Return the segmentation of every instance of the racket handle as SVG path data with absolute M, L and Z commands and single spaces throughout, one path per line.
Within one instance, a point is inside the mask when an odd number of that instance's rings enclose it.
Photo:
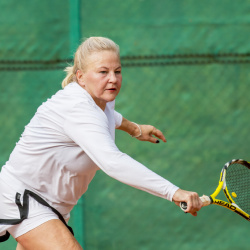
M 201 202 L 202 200 L 203 206 L 207 206 L 211 204 L 211 200 L 209 196 L 203 195 L 204 196 L 200 197 Z M 180 207 L 185 213 L 185 211 L 187 208 L 187 204 L 186 202 L 182 202 L 180 203 Z

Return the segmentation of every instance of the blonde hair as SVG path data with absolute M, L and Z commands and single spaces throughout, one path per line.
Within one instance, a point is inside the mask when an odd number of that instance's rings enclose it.
M 64 69 L 66 70 L 64 70 L 67 74 L 65 78 L 62 82 L 62 88 L 63 88 L 69 84 L 70 82 L 77 81 L 76 74 L 77 70 L 80 70 L 84 71 L 87 65 L 88 57 L 91 53 L 95 52 L 99 52 L 104 50 L 108 50 L 116 52 L 119 57 L 120 55 L 119 47 L 116 43 L 109 39 L 104 37 L 90 37 L 85 40 L 78 48 L 74 56 L 74 62 L 73 66 L 69 66 Z

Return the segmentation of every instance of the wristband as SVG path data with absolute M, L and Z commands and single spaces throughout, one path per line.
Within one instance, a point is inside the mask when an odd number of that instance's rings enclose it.
M 137 123 L 133 122 L 131 122 L 137 126 L 140 132 L 140 134 L 136 136 L 131 135 L 133 138 L 137 138 L 141 136 L 142 135 L 142 131 L 140 127 Z

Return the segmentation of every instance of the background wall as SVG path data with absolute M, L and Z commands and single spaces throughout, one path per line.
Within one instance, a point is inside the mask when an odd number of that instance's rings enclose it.
M 120 45 L 123 70 L 123 86 L 116 103 L 116 109 L 128 119 L 143 124 L 153 124 L 164 132 L 168 140 L 167 144 L 162 143 L 155 145 L 138 141 L 117 130 L 117 144 L 120 149 L 179 186 L 184 189 L 196 191 L 200 194 L 210 194 L 217 185 L 220 170 L 225 163 L 235 157 L 250 160 L 249 149 L 250 141 L 249 132 L 250 51 L 249 35 L 250 23 L 250 1 L 210 0 L 199 1 L 191 0 L 167 1 L 141 0 L 111 1 L 107 0 L 31 1 L 24 0 L 20 1 L 9 0 L 0 2 L 0 129 L 0 164 L 4 164 L 23 130 L 40 104 L 61 88 L 60 84 L 65 75 L 63 70 L 72 60 L 74 51 L 83 38 L 91 36 L 107 36 Z M 249 223 L 230 211 L 216 206 L 207 207 L 201 210 L 196 218 L 185 214 L 172 203 L 122 184 L 99 171 L 87 192 L 73 211 L 70 223 L 74 228 L 78 240 L 85 250 L 115 250 L 129 249 L 133 250 L 162 249 L 248 249 L 250 241 L 248 235 Z M 1 245 L 1 249 L 15 249 L 16 242 L 12 239 Z

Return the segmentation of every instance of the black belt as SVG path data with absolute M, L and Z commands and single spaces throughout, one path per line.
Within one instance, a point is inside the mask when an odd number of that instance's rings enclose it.
M 72 228 L 68 226 L 63 217 L 56 209 L 49 205 L 46 201 L 36 194 L 29 190 L 25 190 L 23 196 L 23 205 L 21 204 L 20 199 L 21 195 L 20 193 L 16 193 L 15 203 L 16 203 L 19 209 L 20 214 L 20 218 L 18 219 L 0 219 L 0 224 L 11 225 L 15 225 L 20 223 L 24 220 L 28 218 L 29 208 L 29 196 L 33 198 L 38 202 L 43 205 L 50 208 L 59 218 L 70 231 L 74 236 L 74 234 Z M 10 235 L 11 234 L 7 231 L 6 230 L 6 234 L 2 236 L 0 236 L 0 242 L 3 242 L 9 239 Z

